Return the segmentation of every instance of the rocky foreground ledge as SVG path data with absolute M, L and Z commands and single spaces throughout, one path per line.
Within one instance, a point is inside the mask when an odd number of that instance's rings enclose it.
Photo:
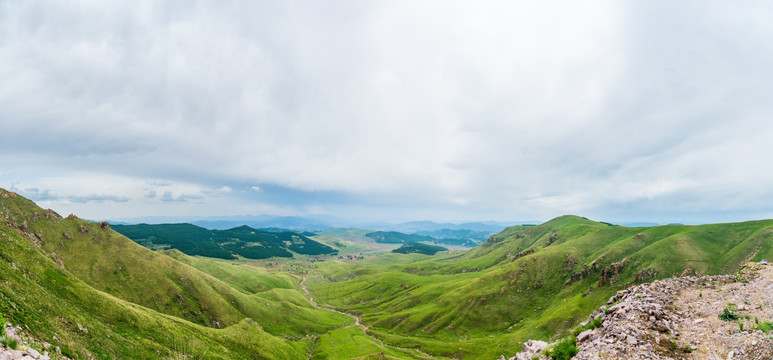
M 600 359 L 761 359 L 773 359 L 773 265 L 750 264 L 737 275 L 707 276 L 686 276 L 656 281 L 639 285 L 620 291 L 598 310 L 594 312 L 582 326 L 592 323 L 595 319 L 599 326 L 579 333 L 576 338 L 579 352 L 573 359 L 581 360 Z M 551 345 L 541 341 L 529 340 L 518 354 L 509 360 L 549 359 L 542 352 Z
M 41 343 L 42 353 L 31 347 L 32 338 L 22 335 L 22 327 L 15 327 L 10 324 L 5 324 L 3 328 L 4 332 L 0 333 L 0 338 L 14 340 L 16 345 L 12 349 L 0 343 L 0 360 L 51 360 L 48 351 L 52 346 L 47 343 Z M 57 346 L 55 359 L 69 360 L 70 359 L 60 354 Z

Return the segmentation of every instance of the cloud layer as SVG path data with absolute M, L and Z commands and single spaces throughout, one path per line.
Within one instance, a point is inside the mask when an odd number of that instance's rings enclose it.
M 773 216 L 773 166 L 764 155 L 773 153 L 773 105 L 771 8 L 766 2 L 558 2 L 413 2 L 409 1 L 263 2 L 54 2 L 0 2 L 0 162 L 0 186 L 13 188 L 60 211 L 95 217 L 159 215 L 301 214 L 318 213 L 373 219 L 544 219 L 570 212 L 609 221 L 720 221 Z

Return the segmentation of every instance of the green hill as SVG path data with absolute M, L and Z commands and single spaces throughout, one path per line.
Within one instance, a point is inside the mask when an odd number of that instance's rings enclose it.
M 256 268 L 223 264 L 210 260 L 192 258 L 172 250 L 171 256 L 146 249 L 112 230 L 107 223 L 97 224 L 81 220 L 74 216 L 63 218 L 51 210 L 43 210 L 30 201 L 0 188 L 0 275 L 0 311 L 6 319 L 29 330 L 41 339 L 61 348 L 64 355 L 76 358 L 178 358 L 187 357 L 223 359 L 250 358 L 307 358 L 312 339 L 309 335 L 321 335 L 352 322 L 348 316 L 315 308 L 300 290 L 297 277 L 287 274 L 271 274 Z
M 361 314 L 364 321 L 372 326 L 372 331 L 392 343 L 402 346 L 419 346 L 436 355 L 471 358 L 496 358 L 499 354 L 512 353 L 528 338 L 554 338 L 571 329 L 618 290 L 630 284 L 678 275 L 685 271 L 696 271 L 702 274 L 732 273 L 748 261 L 773 257 L 773 224 L 772 220 L 697 226 L 676 225 L 641 228 L 630 228 L 595 222 L 575 216 L 563 216 L 537 226 L 518 226 L 507 228 L 478 247 L 466 252 L 410 259 L 403 255 L 384 256 L 358 264 L 322 267 L 328 282 L 318 281 L 310 286 L 318 300 L 341 310 Z
M 773 258 L 773 220 L 694 226 L 675 225 L 635 228 L 609 225 L 574 216 L 563 216 L 537 226 L 511 226 L 474 249 L 433 255 L 388 253 L 356 261 L 274 258 L 266 268 L 243 265 L 239 262 L 189 256 L 158 240 L 162 232 L 144 236 L 145 246 L 168 249 L 155 252 L 114 231 L 109 224 L 88 222 L 71 215 L 66 218 L 0 188 L 0 315 L 61 350 L 64 355 L 74 358 L 114 359 L 179 358 L 234 359 L 306 359 L 379 358 L 382 351 L 386 358 L 425 358 L 423 352 L 438 358 L 475 359 L 515 354 L 527 338 L 553 339 L 569 331 L 618 290 L 629 285 L 680 274 L 686 271 L 713 274 L 736 272 L 745 262 Z M 170 225 L 164 228 L 171 233 L 178 231 L 238 255 L 233 249 L 261 243 L 254 228 L 242 227 L 218 232 L 189 226 Z M 307 276 L 305 283 L 318 303 L 359 315 L 367 330 L 354 326 L 350 316 L 316 307 L 304 294 L 297 272 Z M 352 241 L 335 245 L 351 249 L 365 245 L 363 231 L 347 230 L 318 237 L 333 245 L 337 236 L 349 236 Z M 292 236 L 266 242 L 296 252 Z M 304 269 L 293 273 L 278 269 Z
M 392 250 L 392 252 L 405 254 L 416 253 L 428 255 L 433 255 L 440 251 L 445 251 L 449 249 L 443 247 L 431 245 L 420 243 L 408 243 L 395 250 Z
M 198 255 L 226 259 L 236 259 L 238 255 L 245 258 L 254 259 L 264 259 L 272 257 L 293 257 L 291 251 L 299 254 L 310 255 L 332 255 L 338 253 L 335 249 L 315 241 L 301 234 L 288 231 L 263 231 L 244 226 L 234 228 L 226 230 L 209 230 L 192 224 L 160 224 L 156 225 L 141 224 L 137 225 L 116 225 L 112 228 L 118 232 L 146 247 L 153 249 L 160 249 L 170 248 L 179 250 L 188 255 Z

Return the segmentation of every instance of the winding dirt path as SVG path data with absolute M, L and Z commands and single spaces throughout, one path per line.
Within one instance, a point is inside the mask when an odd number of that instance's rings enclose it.
M 412 353 L 419 353 L 421 359 L 435 359 L 437 358 L 415 348 L 403 348 L 387 344 L 367 332 L 368 326 L 361 323 L 359 317 L 353 314 L 340 311 L 332 308 L 321 306 L 318 304 L 310 293 L 305 283 L 309 277 L 303 277 L 300 286 L 313 306 L 319 309 L 333 312 L 350 317 L 355 320 L 354 324 L 348 325 L 343 328 L 347 328 L 356 326 L 361 328 L 363 334 L 370 338 L 381 346 L 386 348 L 390 348 L 411 354 Z M 315 277 L 320 275 L 316 275 Z

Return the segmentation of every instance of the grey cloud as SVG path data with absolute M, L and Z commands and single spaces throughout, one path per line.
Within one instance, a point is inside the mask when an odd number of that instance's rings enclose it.
M 167 202 L 206 201 L 216 193 L 205 191 L 192 195 L 164 190 L 173 180 L 194 183 L 203 189 L 216 189 L 225 184 L 261 184 L 260 188 L 282 187 L 304 194 L 345 193 L 350 208 L 378 207 L 450 214 L 450 209 L 495 218 L 545 218 L 571 212 L 615 217 L 625 204 L 632 218 L 670 209 L 691 214 L 712 210 L 767 212 L 765 205 L 743 206 L 771 196 L 765 189 L 773 187 L 773 166 L 753 159 L 773 151 L 771 114 L 773 48 L 769 40 L 771 11 L 765 3 L 646 2 L 538 3 L 485 1 L 471 5 L 466 2 L 256 2 L 237 5 L 202 1 L 175 4 L 152 3 L 139 7 L 128 1 L 69 5 L 38 2 L 9 3 L 0 15 L 0 119 L 0 159 L 18 169 L 6 182 L 34 176 L 30 163 L 45 171 L 73 174 L 98 168 L 106 174 L 152 180 L 143 197 Z M 275 203 L 301 207 L 316 203 L 304 195 Z M 39 199 L 58 200 L 51 193 L 37 192 Z M 268 191 L 252 201 L 269 201 Z M 220 199 L 238 199 L 221 191 Z
M 130 198 L 122 196 L 99 194 L 92 194 L 84 196 L 65 196 L 54 194 L 51 189 L 26 188 L 19 193 L 35 201 L 57 201 L 64 200 L 82 204 L 93 202 L 116 202 L 114 203 L 128 202 Z M 18 191 L 18 189 L 11 187 L 12 191 Z
M 79 196 L 68 196 L 67 199 L 72 202 L 84 204 L 90 202 L 110 202 L 121 203 L 130 201 L 128 197 L 111 195 L 105 195 L 91 194 L 93 195 Z
M 192 200 L 201 200 L 205 198 L 205 197 L 201 195 L 191 194 L 182 194 L 175 196 L 170 192 L 166 191 L 161 195 L 160 200 L 168 202 L 186 202 Z
M 52 194 L 49 189 L 41 190 L 38 188 L 25 188 L 21 193 L 26 196 L 35 201 L 43 201 L 58 200 L 62 198 L 57 195 Z M 17 190 L 12 188 L 12 191 Z

